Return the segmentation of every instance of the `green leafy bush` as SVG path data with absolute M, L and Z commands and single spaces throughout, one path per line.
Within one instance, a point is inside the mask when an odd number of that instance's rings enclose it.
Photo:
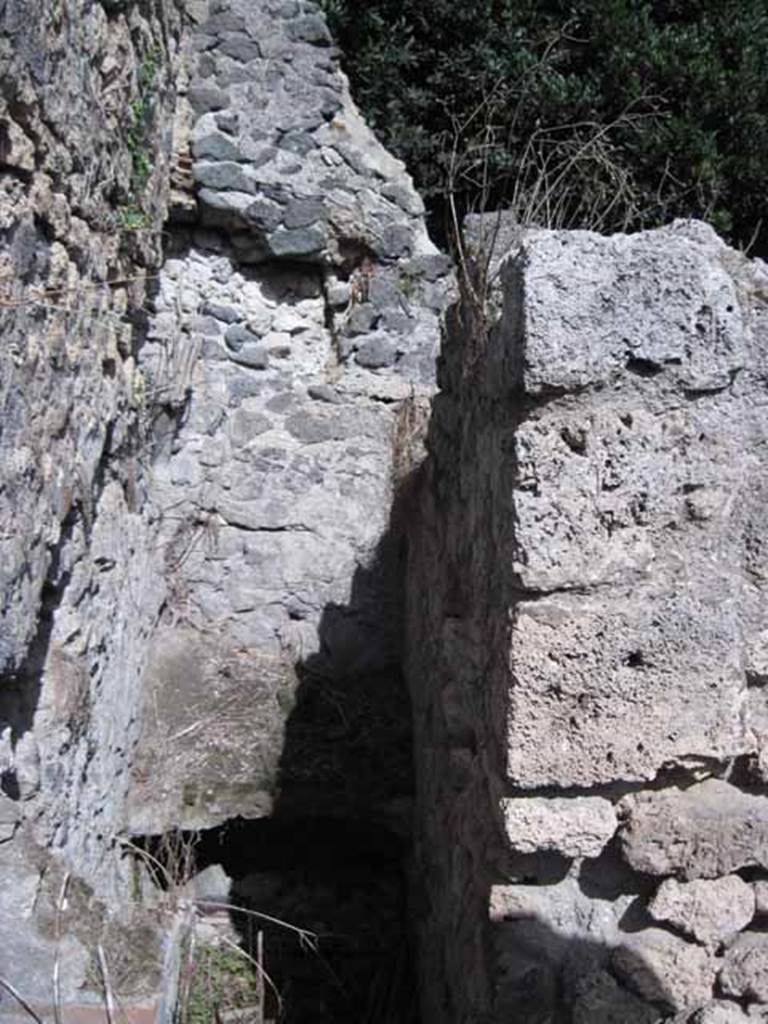
M 448 193 L 452 192 L 461 211 L 483 205 L 502 205 L 544 166 L 547 188 L 555 188 L 560 224 L 590 227 L 592 217 L 611 204 L 610 215 L 597 218 L 600 227 L 649 227 L 675 216 L 704 217 L 734 243 L 768 253 L 768 219 L 765 214 L 768 155 L 768 5 L 762 0 L 489 0 L 370 0 L 363 6 L 353 0 L 320 0 L 339 44 L 356 99 L 385 144 L 404 159 L 429 204 L 437 233 L 446 234 Z M 571 158 L 597 138 L 600 145 L 585 164 Z M 547 222 L 546 211 L 536 207 L 542 221 Z

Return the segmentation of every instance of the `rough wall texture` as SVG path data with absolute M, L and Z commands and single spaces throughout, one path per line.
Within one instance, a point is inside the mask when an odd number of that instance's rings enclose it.
M 395 479 L 406 470 L 433 387 L 440 312 L 448 299 L 447 263 L 425 236 L 422 205 L 401 165 L 389 157 L 358 117 L 323 21 L 312 4 L 235 2 L 196 9 L 198 23 L 190 39 L 189 78 L 180 105 L 181 130 L 191 142 L 190 195 L 176 190 L 169 256 L 159 278 L 141 361 L 148 393 L 158 406 L 152 488 L 169 591 L 162 633 L 156 638 L 130 815 L 131 829 L 141 832 L 215 825 L 235 814 L 269 813 L 286 718 L 294 698 L 297 665 L 330 678 L 391 669 L 399 660 L 397 545 L 389 528 Z
M 6 3 L 0 15 L 0 321 L 3 340 L 0 365 L 0 810 L 0 975 L 30 998 L 49 998 L 56 946 L 53 921 L 64 870 L 73 866 L 88 885 L 71 887 L 68 907 L 85 907 L 93 890 L 104 900 L 115 900 L 121 881 L 114 836 L 121 825 L 147 645 L 163 596 L 154 561 L 140 447 L 134 319 L 143 306 L 151 275 L 160 258 L 160 230 L 167 202 L 174 64 L 181 25 L 175 4 L 104 4 L 83 0 L 58 3 Z M 65 1002 L 83 981 L 90 954 L 83 940 L 106 939 L 104 915 L 96 903 L 73 930 L 65 918 L 59 990 Z M 4 989 L 0 1014 L 15 1003 Z
M 422 931 L 427 1020 L 734 1021 L 762 1013 L 760 888 L 768 874 L 760 824 L 765 816 L 765 549 L 766 375 L 768 371 L 767 269 L 729 250 L 704 226 L 678 225 L 637 236 L 605 238 L 585 233 L 531 233 L 503 265 L 503 313 L 487 338 L 468 306 L 454 309 L 442 359 L 441 392 L 435 400 L 421 507 L 413 533 L 408 585 L 408 671 L 415 702 L 421 862 L 431 885 Z
M 442 311 L 452 291 L 447 262 L 429 243 L 411 181 L 359 120 L 318 8 L 307 0 L 140 2 L 5 3 L 0 66 L 0 398 L 0 977 L 49 1014 L 54 972 L 63 1005 L 100 999 L 93 944 L 102 945 L 128 1004 L 152 997 L 160 955 L 157 931 L 132 904 L 144 885 L 119 854 L 128 837 L 270 814 L 298 680 L 358 680 L 390 696 L 400 657 L 403 523 L 409 522 L 408 664 L 417 728 L 419 874 L 413 905 L 421 920 L 425 1021 L 732 1022 L 766 1016 L 765 917 L 768 912 L 768 740 L 765 530 L 766 270 L 723 247 L 707 229 L 682 226 L 631 238 L 539 233 L 526 237 L 504 265 L 501 318 L 488 337 L 472 303 L 452 309 L 425 467 L 417 474 Z M 0 1019 L 14 1020 L 12 992 L 0 985 Z
M 335 678 L 368 669 L 385 674 L 397 662 L 399 635 L 397 545 L 389 525 L 394 486 L 416 456 L 429 397 L 449 264 L 426 239 L 420 201 L 401 165 L 383 152 L 352 104 L 323 20 L 311 2 L 66 2 L 4 5 L 0 48 L 0 208 L 1 424 L 0 535 L 0 977 L 48 1012 L 55 963 L 62 1003 L 100 998 L 94 945 L 102 941 L 127 998 L 152 990 L 155 940 L 130 905 L 138 886 L 121 854 L 125 837 L 270 813 L 285 730 L 298 682 L 296 669 Z M 19 1008 L 3 987 L 0 1016 Z M 131 951 L 147 947 L 146 963 L 131 964 Z

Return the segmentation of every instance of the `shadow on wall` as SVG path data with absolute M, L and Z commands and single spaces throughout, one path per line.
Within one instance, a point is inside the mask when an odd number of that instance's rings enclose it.
M 518 856 L 507 866 L 520 885 L 499 887 L 515 892 L 504 908 L 482 919 L 482 943 L 466 944 L 468 962 L 443 970 L 444 1005 L 419 997 L 415 935 L 425 909 L 425 879 L 414 878 L 411 854 L 411 819 L 413 790 L 411 708 L 401 668 L 406 530 L 420 476 L 416 471 L 399 491 L 386 533 L 370 566 L 357 569 L 348 605 L 329 605 L 320 623 L 321 651 L 298 667 L 301 683 L 295 707 L 287 723 L 274 814 L 252 822 L 237 819 L 197 837 L 197 868 L 220 863 L 231 880 L 232 919 L 246 951 L 256 955 L 259 931 L 263 934 L 265 967 L 283 999 L 280 1024 L 642 1024 L 671 1020 L 678 995 L 668 992 L 652 966 L 637 953 L 574 935 L 574 915 L 602 910 L 608 915 L 618 894 L 630 896 L 620 923 L 627 933 L 649 926 L 644 907 L 647 880 L 627 872 L 614 851 L 585 865 L 548 918 L 531 910 L 543 894 L 569 881 L 570 860 L 551 854 Z M 491 970 L 496 982 L 496 1010 L 478 1006 L 471 1018 L 457 1014 L 446 993 L 460 991 L 470 977 Z M 313 943 L 301 942 L 294 931 L 263 919 L 265 914 L 313 934 Z M 455 917 L 466 919 L 468 933 L 475 930 L 471 907 L 460 907 Z M 432 933 L 436 949 L 452 948 L 453 936 Z M 274 1000 L 267 1013 L 278 1018 L 278 1004 Z M 527 906 L 517 896 L 528 893 Z
M 408 474 L 394 501 L 387 530 L 369 566 L 357 569 L 347 605 L 328 605 L 319 624 L 320 651 L 297 667 L 301 681 L 295 706 L 287 722 L 273 817 L 249 824 L 262 862 L 252 859 L 233 872 L 235 902 L 316 932 L 318 952 L 301 949 L 294 936 L 278 929 L 266 934 L 267 967 L 284 996 L 283 1024 L 541 1024 L 650 1024 L 672 1018 L 676 999 L 638 953 L 562 932 L 538 915 L 487 917 L 484 940 L 470 955 L 486 958 L 482 965 L 467 965 L 467 975 L 491 969 L 495 983 L 495 1009 L 483 1020 L 487 1007 L 478 1007 L 471 1021 L 460 1019 L 449 1004 L 436 1011 L 428 999 L 419 999 L 416 965 L 417 916 L 423 911 L 427 879 L 416 878 L 411 848 L 413 792 L 412 709 L 402 670 L 407 527 L 421 483 L 421 469 Z M 586 901 L 608 910 L 619 892 L 632 896 L 620 925 L 628 932 L 651 925 L 643 908 L 644 880 L 627 874 L 612 852 L 600 861 L 582 866 L 577 886 Z M 530 858 L 530 877 L 519 856 L 514 865 L 517 874 L 536 883 L 524 889 L 555 887 L 565 879 L 572 862 L 547 854 Z M 254 948 L 254 919 L 234 915 L 246 948 Z M 616 962 L 636 986 L 621 984 L 616 971 Z M 445 990 L 463 983 L 455 977 Z M 451 939 L 435 936 L 442 946 Z
M 388 526 L 369 563 L 358 567 L 351 584 L 348 604 L 329 604 L 324 610 L 318 628 L 320 650 L 296 666 L 299 682 L 295 706 L 287 721 L 279 770 L 276 814 L 303 814 L 322 813 L 381 825 L 406 840 L 410 839 L 413 783 L 412 720 L 410 700 L 402 669 L 407 540 L 405 527 L 418 485 L 419 469 L 408 474 L 397 489 L 388 520 Z
M 255 952 L 257 930 L 264 931 L 265 966 L 283 997 L 281 1024 L 417 1024 L 418 1004 L 408 903 L 413 777 L 410 703 L 401 666 L 405 558 L 404 509 L 414 484 L 410 479 L 399 489 L 388 526 L 369 565 L 357 568 L 347 605 L 329 604 L 320 620 L 320 652 L 297 666 L 300 683 L 294 708 L 287 721 L 273 816 L 254 822 L 230 822 L 218 848 L 203 851 L 203 862 L 219 861 L 233 880 L 233 903 L 311 931 L 317 938 L 316 949 L 297 942 L 295 934 L 244 914 L 232 914 L 246 950 Z
M 497 969 L 496 1009 L 489 1023 L 513 1021 L 517 1024 L 659 1024 L 663 1021 L 697 1021 L 696 1000 L 688 1005 L 688 1013 L 681 1011 L 679 994 L 672 993 L 659 976 L 652 962 L 628 946 L 611 946 L 592 940 L 560 933 L 543 920 L 532 915 L 492 924 L 491 934 Z M 728 1004 L 737 1012 L 740 1008 L 737 1002 Z M 692 989 L 697 982 L 692 977 L 690 981 Z M 708 1000 L 704 995 L 698 1005 Z
M 61 602 L 71 575 L 71 567 L 66 564 L 67 549 L 80 520 L 79 504 L 74 504 L 61 526 L 60 538 L 52 552 L 49 568 L 42 587 L 37 620 L 37 628 L 28 648 L 26 657 L 17 670 L 0 676 L 0 792 L 14 801 L 33 795 L 38 785 L 38 766 L 34 742 L 28 743 L 41 696 L 43 673 L 48 657 L 55 613 Z
M 486 955 L 492 965 L 495 1011 L 489 1021 L 522 1024 L 658 1024 L 667 1020 L 676 1024 L 742 1020 L 740 1002 L 713 996 L 717 971 L 723 962 L 712 950 L 683 937 L 676 929 L 652 918 L 646 907 L 660 880 L 633 870 L 622 858 L 615 838 L 598 857 L 577 862 L 558 854 L 511 854 L 509 862 L 510 876 L 521 879 L 515 884 L 492 884 L 485 906 L 488 910 Z M 717 1001 L 703 1016 L 701 1008 L 717 997 Z

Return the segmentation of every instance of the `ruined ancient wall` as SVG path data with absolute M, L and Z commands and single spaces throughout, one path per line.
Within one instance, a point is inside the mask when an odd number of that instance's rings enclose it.
M 163 584 L 156 572 L 143 457 L 136 327 L 161 253 L 160 232 L 166 209 L 174 91 L 172 79 L 182 25 L 176 4 L 101 3 L 79 0 L 51 4 L 23 1 L 2 6 L 0 46 L 0 568 L 0 975 L 30 998 L 50 997 L 53 961 L 60 957 L 60 998 L 69 1000 L 84 977 L 90 956 L 86 943 L 106 938 L 104 914 L 96 907 L 69 926 L 56 954 L 53 921 L 66 869 L 87 880 L 86 889 L 71 886 L 69 904 L 82 910 L 94 889 L 108 902 L 123 891 L 115 833 L 121 826 L 147 646 L 163 597 Z M 0 1014 L 17 1005 L 4 989 Z
M 272 810 L 286 723 L 303 673 L 330 679 L 398 671 L 400 623 L 397 543 L 390 522 L 395 485 L 416 456 L 434 378 L 439 313 L 449 297 L 448 262 L 426 239 L 422 205 L 402 167 L 383 150 L 357 114 L 322 17 L 312 2 L 69 2 L 4 5 L 0 77 L 0 315 L 2 319 L 0 461 L 0 976 L 47 1015 L 54 969 L 61 1003 L 101 1001 L 96 945 L 102 943 L 126 1001 L 153 993 L 161 960 L 155 920 L 134 904 L 145 886 L 124 850 L 134 836 L 263 816 Z M 23 1011 L 3 987 L 0 1016 Z
M 763 915 L 767 913 L 765 509 L 766 270 L 725 248 L 706 228 L 684 225 L 629 238 L 535 232 L 519 244 L 503 270 L 499 321 L 490 333 L 472 302 L 451 309 L 429 429 L 429 456 L 419 470 L 443 311 L 453 292 L 448 262 L 429 242 L 411 180 L 360 121 L 319 10 L 310 0 L 66 1 L 55 4 L 6 2 L 0 17 L 0 330 L 0 976 L 48 1014 L 54 969 L 62 1005 L 101 1000 L 93 944 L 102 945 L 126 1001 L 152 1000 L 162 959 L 157 922 L 139 907 L 147 878 L 121 854 L 133 837 L 270 815 L 286 769 L 285 743 L 302 681 L 374 692 L 384 721 L 399 699 L 405 525 L 408 529 L 407 666 L 416 719 L 417 839 L 411 912 L 421 937 L 425 1021 L 730 1022 L 759 1018 L 767 1001 Z M 387 782 L 387 753 L 365 749 L 353 766 L 319 765 L 341 777 L 321 798 L 307 786 L 308 810 L 409 830 L 408 794 Z M 303 769 L 301 741 L 292 755 L 294 814 L 301 812 Z M 2 987 L 0 1018 L 14 1021 L 15 999 Z
M 586 233 L 532 232 L 502 267 L 502 313 L 487 337 L 470 305 L 453 310 L 441 361 L 440 391 L 434 405 L 421 506 L 412 537 L 408 586 L 408 665 L 416 722 L 418 858 L 429 888 L 421 919 L 426 1021 L 737 1021 L 761 1017 L 765 1000 L 765 778 L 765 497 L 768 271 L 727 248 L 702 225 L 679 223 L 668 229 L 610 239 Z
M 141 359 L 149 393 L 174 406 L 174 414 L 157 420 L 152 486 L 170 591 L 162 630 L 156 639 L 129 823 L 138 832 L 218 824 L 232 815 L 269 813 L 287 716 L 297 687 L 296 667 L 330 679 L 396 668 L 398 662 L 397 547 L 389 530 L 395 478 L 404 472 L 433 390 L 440 312 L 449 298 L 448 262 L 427 239 L 422 206 L 402 165 L 386 153 L 356 112 L 323 19 L 312 4 L 235 2 L 211 6 L 190 35 L 187 72 L 176 129 L 192 149 L 186 176 L 174 193 L 174 217 Z

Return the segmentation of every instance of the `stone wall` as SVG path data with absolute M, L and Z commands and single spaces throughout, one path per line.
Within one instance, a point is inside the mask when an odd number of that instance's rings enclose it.
M 533 232 L 503 265 L 499 320 L 490 332 L 472 301 L 451 308 L 422 466 L 442 314 L 454 290 L 448 261 L 427 240 L 421 203 L 404 171 L 359 119 L 318 6 L 308 0 L 64 0 L 56 4 L 10 1 L 3 6 L 0 45 L 0 398 L 0 1019 L 20 1019 L 8 983 L 48 1015 L 54 975 L 62 1006 L 99 1003 L 99 946 L 127 1007 L 153 1013 L 162 956 L 156 909 L 141 907 L 147 876 L 123 852 L 134 838 L 272 814 L 358 816 L 403 837 L 410 828 L 399 682 L 406 598 L 407 662 L 416 722 L 417 834 L 412 913 L 421 931 L 424 1021 L 729 1022 L 765 1015 L 766 807 L 765 414 L 767 271 L 725 248 L 706 228 L 684 225 L 633 237 Z M 374 706 L 399 749 L 338 767 L 330 730 L 321 768 L 342 777 L 324 796 L 306 786 L 297 698 L 341 686 Z
M 422 204 L 402 166 L 385 152 L 355 110 L 324 23 L 314 4 L 290 2 L 198 5 L 176 131 L 192 145 L 186 193 L 177 187 L 166 262 L 158 280 L 140 363 L 155 410 L 152 493 L 169 593 L 150 668 L 129 820 L 138 833 L 214 826 L 234 815 L 256 816 L 270 812 L 288 716 L 301 674 L 329 680 L 398 669 L 400 632 L 397 545 L 389 525 L 395 485 L 418 446 L 434 381 L 440 313 L 448 301 L 450 264 L 425 235 Z
M 0 538 L 0 976 L 47 1015 L 54 969 L 63 1006 L 101 1001 L 97 947 L 102 943 L 126 1007 L 152 994 L 159 960 L 157 922 L 134 905 L 146 886 L 125 848 L 137 836 L 270 814 L 287 723 L 301 679 L 348 679 L 365 670 L 385 688 L 398 668 L 401 619 L 398 541 L 390 520 L 396 484 L 417 457 L 434 377 L 439 315 L 450 293 L 449 263 L 426 238 L 422 204 L 402 166 L 387 154 L 359 118 L 319 10 L 310 2 L 105 2 L 69 0 L 56 4 L 5 4 L 0 45 L 0 205 L 1 429 Z M 0 986 L 0 1018 L 21 1012 L 11 992 Z
M 440 392 L 434 404 L 420 508 L 413 531 L 408 582 L 408 674 L 415 704 L 420 866 L 429 889 L 421 924 L 426 1021 L 741 1021 L 765 1013 L 763 886 L 768 875 L 762 832 L 765 815 L 765 487 L 768 269 L 730 250 L 702 225 L 679 223 L 668 229 L 612 239 L 586 233 L 530 232 L 502 266 L 502 314 L 487 336 L 471 304 L 453 309 L 441 362 Z
M 115 835 L 122 824 L 147 646 L 163 599 L 163 584 L 155 570 L 140 421 L 136 329 L 161 254 L 160 233 L 167 205 L 174 66 L 181 29 L 181 11 L 173 4 L 104 3 L 70 0 L 54 4 L 11 1 L 0 14 L 0 319 L 3 342 L 0 358 L 0 781 L 0 975 L 29 999 L 50 999 L 53 963 L 58 955 L 60 998 L 70 1000 L 83 981 L 95 940 L 108 941 L 103 905 L 126 895 Z M 71 880 L 58 954 L 53 924 L 67 870 L 86 882 Z M 0 1015 L 17 1005 L 5 989 L 0 1000 Z

